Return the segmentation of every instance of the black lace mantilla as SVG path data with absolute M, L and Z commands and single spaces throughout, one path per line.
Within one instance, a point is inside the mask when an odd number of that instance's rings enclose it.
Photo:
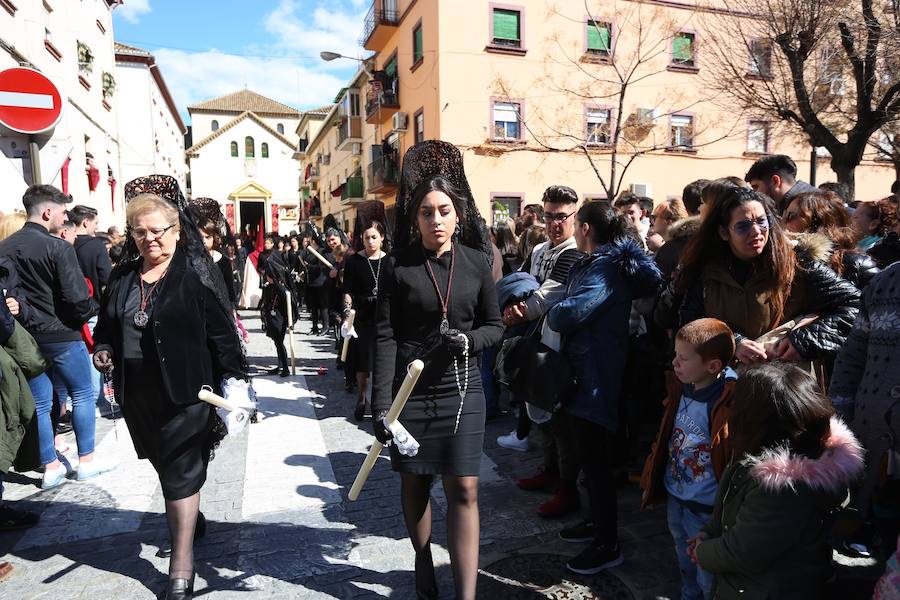
M 415 215 L 409 215 L 409 206 L 415 189 L 420 183 L 438 175 L 444 177 L 462 192 L 466 204 L 462 220 L 464 224 L 459 236 L 460 243 L 485 253 L 489 264 L 493 265 L 493 253 L 486 225 L 476 205 L 464 171 L 463 159 L 458 149 L 450 143 L 438 140 L 428 140 L 417 144 L 408 150 L 403 159 L 400 191 L 397 198 L 395 231 L 393 241 L 396 249 L 408 247 L 414 241 Z
M 126 204 L 140 194 L 149 193 L 156 195 L 171 203 L 178 209 L 181 233 L 180 245 L 187 255 L 188 262 L 200 278 L 203 285 L 210 289 L 229 315 L 233 311 L 222 277 L 216 276 L 217 269 L 205 247 L 193 217 L 176 179 L 167 175 L 155 174 L 131 180 L 124 187 Z M 131 234 L 131 226 L 126 226 L 126 240 L 122 261 L 123 265 L 139 258 L 139 252 Z

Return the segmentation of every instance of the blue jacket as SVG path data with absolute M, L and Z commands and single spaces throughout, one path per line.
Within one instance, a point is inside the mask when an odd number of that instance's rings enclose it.
M 632 301 L 639 298 L 655 295 L 663 285 L 662 275 L 652 259 L 632 239 L 622 239 L 605 245 L 581 259 L 573 266 L 568 278 L 566 298 L 548 312 L 548 325 L 563 336 L 562 351 L 574 369 L 578 382 L 575 396 L 562 404 L 567 413 L 600 425 L 613 432 L 619 425 L 618 406 L 623 372 L 625 367 L 629 317 Z
M 534 277 L 529 273 L 518 271 L 505 276 L 496 283 L 498 302 L 501 312 L 510 304 L 524 300 L 541 286 Z

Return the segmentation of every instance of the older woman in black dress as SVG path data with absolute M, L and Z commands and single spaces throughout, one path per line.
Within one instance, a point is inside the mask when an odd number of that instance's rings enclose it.
M 418 358 L 425 362 L 425 369 L 398 419 L 421 445 L 416 457 L 403 456 L 391 445 L 392 468 L 401 473 L 401 493 L 405 519 L 416 555 L 416 585 L 418 597 L 437 598 L 437 593 L 430 547 L 431 529 L 430 489 L 435 475 L 440 475 L 448 502 L 448 539 L 457 599 L 475 598 L 479 548 L 478 477 L 484 437 L 485 403 L 478 366 L 479 353 L 500 341 L 503 329 L 490 265 L 491 255 L 486 228 L 471 197 L 458 150 L 445 142 L 429 141 L 418 144 L 406 153 L 401 191 L 397 202 L 396 249 L 386 265 L 384 289 L 379 288 L 374 377 L 372 398 L 375 434 L 383 443 L 391 438 L 382 421 L 411 361 Z
M 209 404 L 198 401 L 197 393 L 204 384 L 218 390 L 224 377 L 244 378 L 241 352 L 221 273 L 213 264 L 200 239 L 199 233 L 184 209 L 186 205 L 175 180 L 166 176 L 150 176 L 126 184 L 126 215 L 130 236 L 128 256 L 113 272 L 104 297 L 94 336 L 96 347 L 93 361 L 97 369 L 113 376 L 115 392 L 139 457 L 149 459 L 160 477 L 172 542 L 168 588 L 164 597 L 173 600 L 193 597 L 193 540 L 199 513 L 199 491 L 204 483 L 211 449 L 218 441 L 216 414 Z

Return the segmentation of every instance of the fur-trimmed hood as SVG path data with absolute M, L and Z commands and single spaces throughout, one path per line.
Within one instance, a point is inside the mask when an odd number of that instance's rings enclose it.
M 802 258 L 806 260 L 821 262 L 828 262 L 831 256 L 834 245 L 831 239 L 825 235 L 820 233 L 801 233 L 791 235 L 792 241 L 794 245 L 796 253 Z
M 758 455 L 747 457 L 743 462 L 750 467 L 751 475 L 767 490 L 774 492 L 789 488 L 794 489 L 797 484 L 803 484 L 814 491 L 824 492 L 830 495 L 842 493 L 861 473 L 864 465 L 863 448 L 845 423 L 837 417 L 832 417 L 829 436 L 825 443 L 825 450 L 818 458 L 814 459 L 793 454 L 784 446 L 766 449 Z
M 666 241 L 671 241 L 679 239 L 688 239 L 699 231 L 701 220 L 700 216 L 696 215 L 681 219 L 670 225 L 666 232 Z

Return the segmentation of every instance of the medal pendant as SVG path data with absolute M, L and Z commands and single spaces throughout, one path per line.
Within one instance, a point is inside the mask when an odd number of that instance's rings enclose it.
M 443 318 L 440 324 L 440 326 L 439 331 L 441 335 L 445 335 L 449 332 L 450 328 L 448 319 L 447 318 Z
M 149 317 L 147 313 L 143 310 L 138 310 L 134 315 L 133 320 L 136 327 L 143 329 L 147 325 L 149 321 Z
M 373 295 L 376 296 L 378 295 L 378 288 L 376 285 L 373 289 Z

